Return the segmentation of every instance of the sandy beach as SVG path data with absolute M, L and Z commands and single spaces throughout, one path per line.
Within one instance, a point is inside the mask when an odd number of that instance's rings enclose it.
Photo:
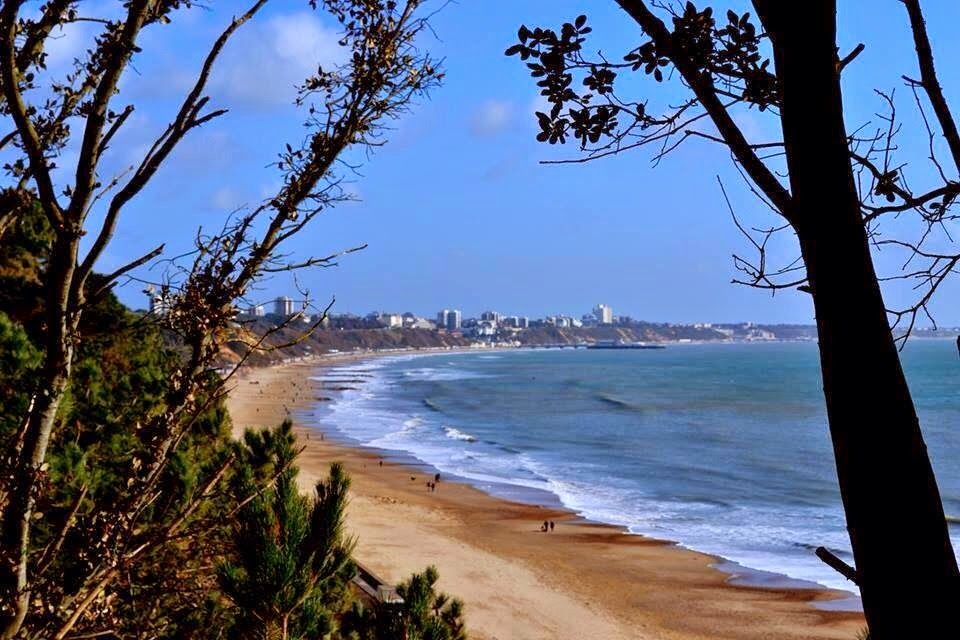
M 442 589 L 465 600 L 470 638 L 516 640 L 564 638 L 645 639 L 852 639 L 864 624 L 861 614 L 818 610 L 811 601 L 836 598 L 841 592 L 747 587 L 730 584 L 728 575 L 712 567 L 719 559 L 664 542 L 626 533 L 615 527 L 584 522 L 570 512 L 510 502 L 490 496 L 467 485 L 442 480 L 436 492 L 426 491 L 427 474 L 420 468 L 381 461 L 374 451 L 342 445 L 322 438 L 323 425 L 295 425 L 305 449 L 299 461 L 302 485 L 308 490 L 333 461 L 342 461 L 354 479 L 347 526 L 358 539 L 356 558 L 393 583 L 433 563 L 440 571 Z M 321 366 L 343 362 L 346 357 L 244 370 L 233 379 L 228 403 L 237 436 L 246 428 L 273 425 L 326 394 L 308 377 Z M 557 523 L 554 533 L 541 533 L 538 526 L 546 519 Z

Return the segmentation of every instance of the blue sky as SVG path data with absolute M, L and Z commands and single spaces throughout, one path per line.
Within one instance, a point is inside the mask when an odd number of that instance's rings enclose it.
M 583 313 L 599 301 L 612 305 L 616 313 L 657 321 L 720 321 L 813 322 L 808 296 L 787 291 L 776 296 L 732 284 L 732 253 L 749 249 L 730 219 L 715 179 L 723 178 L 739 216 L 756 225 L 776 224 L 740 182 L 722 148 L 707 142 L 690 142 L 653 168 L 647 149 L 584 165 L 542 166 L 539 160 L 577 156 L 577 148 L 552 149 L 536 143 L 533 112 L 539 103 L 535 86 L 517 59 L 502 56 L 520 24 L 554 26 L 585 12 L 594 26 L 590 47 L 618 57 L 642 40 L 641 33 L 610 0 L 459 0 L 446 6 L 433 20 L 436 38 L 428 34 L 421 45 L 445 61 L 446 83 L 398 123 L 389 144 L 369 158 L 350 188 L 359 200 L 324 215 L 290 247 L 296 255 L 323 254 L 364 243 L 370 248 L 343 260 L 338 268 L 300 275 L 319 303 L 336 295 L 338 311 L 396 310 L 432 315 L 442 307 L 459 307 L 468 315 L 489 308 L 513 314 Z M 129 207 L 101 269 L 106 270 L 166 241 L 169 255 L 186 249 L 197 226 L 217 227 L 233 208 L 257 202 L 279 183 L 269 164 L 286 141 L 301 137 L 300 117 L 291 105 L 294 84 L 319 61 L 336 58 L 336 24 L 321 11 L 310 11 L 305 0 L 277 0 L 232 42 L 212 83 L 213 105 L 230 107 L 231 113 L 194 134 L 136 203 Z M 117 101 L 135 101 L 139 108 L 115 146 L 107 168 L 116 171 L 129 164 L 172 115 L 208 44 L 242 3 L 233 0 L 181 13 L 172 26 L 151 30 Z M 897 0 L 841 0 L 840 40 L 843 53 L 862 41 L 867 48 L 844 76 L 849 129 L 871 119 L 881 106 L 872 89 L 894 89 L 909 131 L 916 132 L 912 97 L 899 78 L 916 70 L 904 9 Z M 949 29 L 960 13 L 946 2 L 927 2 L 925 7 L 943 82 L 954 106 L 960 105 L 960 77 L 953 65 L 960 51 Z M 634 95 L 648 95 L 653 106 L 679 99 L 682 90 L 632 79 L 624 85 Z M 58 43 L 50 73 L 56 74 L 92 31 L 86 26 L 65 34 Z M 947 286 L 934 308 L 941 323 L 960 324 L 959 288 Z M 925 138 L 912 135 L 904 137 L 905 159 L 916 165 L 918 189 L 929 171 L 923 164 Z M 776 124 L 753 112 L 740 115 L 743 128 L 758 140 L 776 135 Z M 293 289 L 288 278 L 267 281 L 252 297 L 266 300 Z M 119 290 L 124 302 L 143 307 L 142 285 L 133 283 Z M 796 248 L 786 236 L 774 248 L 774 257 L 789 262 Z M 744 8 L 742 1 L 716 5 L 717 9 Z M 903 287 L 890 289 L 890 299 L 903 299 Z M 894 258 L 880 256 L 884 269 L 896 266 Z

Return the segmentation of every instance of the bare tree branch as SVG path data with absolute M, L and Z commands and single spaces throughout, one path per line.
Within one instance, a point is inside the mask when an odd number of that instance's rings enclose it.
M 921 75 L 921 82 L 917 83 L 924 89 L 931 103 L 953 157 L 955 166 L 960 172 L 960 133 L 945 98 L 938 79 L 934 63 L 934 58 L 919 0 L 902 0 L 907 9 Z

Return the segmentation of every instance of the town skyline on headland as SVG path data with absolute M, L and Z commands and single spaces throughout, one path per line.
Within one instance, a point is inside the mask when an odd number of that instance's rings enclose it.
M 816 339 L 816 324 L 761 322 L 750 320 L 735 322 L 667 322 L 616 314 L 613 306 L 601 302 L 583 314 L 550 314 L 539 317 L 502 313 L 491 309 L 467 316 L 458 308 L 443 308 L 432 314 L 376 310 L 364 314 L 315 308 L 310 301 L 282 295 L 267 302 L 248 305 L 238 309 L 236 320 L 243 324 L 257 323 L 273 325 L 320 323 L 318 328 L 342 330 L 416 330 L 489 344 L 540 346 L 552 344 L 551 338 L 560 338 L 556 343 L 616 342 L 620 343 L 734 341 L 742 342 L 809 341 Z M 960 327 L 925 326 L 914 328 L 913 335 L 920 337 L 954 337 L 960 334 Z M 146 288 L 148 313 L 162 315 L 166 310 L 165 298 L 156 289 Z

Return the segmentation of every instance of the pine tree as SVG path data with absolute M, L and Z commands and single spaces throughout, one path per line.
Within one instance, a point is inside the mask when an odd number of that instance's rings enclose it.
M 404 599 L 403 610 L 403 618 L 406 624 L 406 640 L 466 640 L 463 618 L 463 604 L 461 600 L 436 591 L 435 587 L 440 575 L 435 567 L 431 566 L 421 573 L 412 575 L 408 582 L 398 585 L 397 592 Z
M 233 630 L 235 637 L 291 640 L 325 637 L 335 630 L 337 616 L 346 608 L 349 596 L 347 586 L 355 571 L 351 556 L 355 541 L 345 535 L 343 524 L 350 480 L 340 463 L 331 464 L 329 477 L 317 483 L 315 496 L 311 499 L 299 493 L 296 482 L 298 470 L 294 463 L 297 452 L 290 422 L 286 421 L 273 431 L 249 432 L 245 435 L 246 463 L 238 478 L 238 496 L 245 496 L 271 474 L 276 477 L 272 485 L 241 508 L 234 529 L 232 559 L 219 566 L 220 587 L 237 609 L 237 620 Z
M 421 573 L 413 574 L 408 581 L 397 586 L 397 593 L 402 599 L 402 604 L 384 603 L 366 610 L 354 609 L 351 626 L 357 637 L 367 640 L 468 640 L 463 619 L 464 606 L 462 601 L 437 591 L 435 587 L 440 575 L 435 567 L 429 566 Z

